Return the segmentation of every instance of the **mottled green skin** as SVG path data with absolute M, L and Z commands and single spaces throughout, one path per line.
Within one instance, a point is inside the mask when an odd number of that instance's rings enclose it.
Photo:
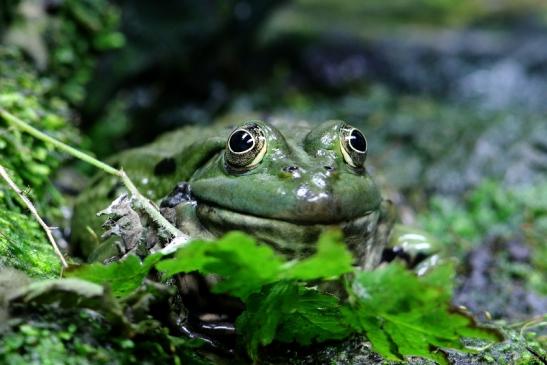
M 338 227 L 343 230 L 348 244 L 363 267 L 372 267 L 378 263 L 385 244 L 392 220 L 377 188 L 365 168 L 356 168 L 349 166 L 342 155 L 339 138 L 339 129 L 344 122 L 330 121 L 313 128 L 306 122 L 275 121 L 270 123 L 255 121 L 263 130 L 267 144 L 267 151 L 259 164 L 251 169 L 236 171 L 225 162 L 225 147 L 227 139 L 236 125 L 203 128 L 189 127 L 171 133 L 147 146 L 125 152 L 112 159 L 125 170 L 143 192 L 155 201 L 166 195 L 181 181 L 189 182 L 195 202 L 179 204 L 176 208 L 178 226 L 197 237 L 217 236 L 229 230 L 238 229 L 254 235 L 261 240 L 273 245 L 283 253 L 300 256 L 313 251 L 313 243 L 321 232 L 329 228 Z M 98 211 L 106 207 L 118 194 L 116 180 L 102 176 L 94 186 L 80 197 L 75 211 L 73 230 L 75 240 L 81 243 L 82 254 L 88 258 L 96 248 L 99 242 L 85 225 L 97 233 L 101 219 L 90 219 Z M 175 162 L 176 167 L 164 175 L 153 174 L 159 162 L 168 158 Z M 288 166 L 297 167 L 297 171 L 287 172 Z

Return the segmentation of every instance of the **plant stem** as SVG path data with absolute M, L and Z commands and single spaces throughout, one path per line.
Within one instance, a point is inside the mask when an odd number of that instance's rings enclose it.
M 0 114 L 5 121 L 28 133 L 34 137 L 45 142 L 49 143 L 73 156 L 90 164 L 91 164 L 108 173 L 114 175 L 121 177 L 121 172 L 111 166 L 100 161 L 87 154 L 80 151 L 38 130 L 4 109 L 0 107 Z
M 26 196 L 10 177 L 5 168 L 0 164 L 0 175 L 7 183 L 10 187 L 19 197 L 27 207 L 38 222 L 45 232 L 56 254 L 59 258 L 63 267 L 67 269 L 68 265 L 57 244 L 51 232 L 51 228 L 46 224 L 38 213 L 35 207 L 28 197 Z
M 9 124 L 11 124 L 38 139 L 51 144 L 72 156 L 95 166 L 109 174 L 119 177 L 137 202 L 155 222 L 176 238 L 178 242 L 190 241 L 190 237 L 182 232 L 174 226 L 166 219 L 160 213 L 138 190 L 134 184 L 123 170 L 118 170 L 111 166 L 52 137 L 31 126 L 22 120 L 0 107 L 0 116 Z

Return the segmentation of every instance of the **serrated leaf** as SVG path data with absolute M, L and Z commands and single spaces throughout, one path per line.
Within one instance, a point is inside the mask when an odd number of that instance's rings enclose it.
M 327 340 L 342 339 L 348 336 L 352 331 L 351 327 L 345 320 L 342 314 L 343 307 L 338 298 L 332 295 L 322 293 L 315 289 L 298 286 L 298 291 L 292 303 L 293 307 L 283 316 L 275 339 L 284 342 L 297 342 L 303 345 L 308 345 L 314 342 L 321 342 Z
M 36 305 L 54 305 L 61 309 L 87 308 L 101 313 L 112 322 L 120 325 L 125 328 L 130 327 L 129 323 L 123 314 L 122 307 L 109 291 L 102 286 L 88 281 L 74 278 L 67 279 L 52 279 L 32 282 L 14 291 L 7 299 L 8 304 L 11 309 L 16 308 L 18 312 L 23 310 L 32 311 Z
M 173 276 L 179 273 L 186 273 L 201 270 L 209 260 L 207 253 L 208 246 L 212 244 L 211 242 L 198 240 L 199 241 L 193 241 L 184 247 L 177 250 L 176 256 L 171 259 L 165 259 L 156 264 L 156 268 L 167 276 Z
M 283 260 L 268 246 L 258 244 L 255 239 L 240 232 L 231 232 L 215 242 L 196 241 L 178 250 L 174 258 L 161 261 L 155 266 L 158 270 L 170 276 L 184 272 L 198 271 L 204 274 L 219 274 L 223 279 L 214 288 L 214 292 L 226 292 L 244 299 L 263 286 L 276 280 L 279 275 Z
M 300 280 L 310 280 L 336 278 L 353 270 L 352 265 L 353 258 L 343 241 L 342 233 L 336 229 L 332 231 L 328 231 L 321 236 L 317 244 L 317 252 L 312 256 L 288 267 L 286 271 L 283 275 L 285 279 Z
M 450 305 L 451 296 L 449 283 L 453 275 L 453 268 L 446 266 L 440 266 L 424 276 L 417 276 L 398 264 L 393 264 L 368 272 L 357 272 L 353 283 L 355 324 L 365 333 L 376 351 L 388 359 L 400 358 L 401 356 L 419 356 L 430 359 L 442 364 L 447 363 L 445 355 L 437 349 L 446 348 L 466 350 L 460 340 L 463 334 L 471 335 L 476 338 L 495 340 L 499 339 L 491 329 L 477 327 L 470 317 L 462 313 L 453 311 Z
M 184 272 L 198 271 L 204 274 L 215 274 L 220 275 L 222 279 L 214 288 L 215 292 L 229 293 L 245 300 L 250 294 L 259 290 L 264 286 L 280 280 L 312 280 L 324 278 L 335 278 L 352 270 L 352 257 L 343 242 L 341 233 L 334 231 L 330 231 L 321 236 L 316 253 L 308 258 L 299 262 L 285 263 L 283 258 L 274 252 L 271 247 L 257 243 L 255 239 L 240 232 L 232 232 L 215 242 L 196 241 L 178 250 L 176 256 L 172 259 L 163 260 L 155 266 L 158 270 L 169 276 Z
M 244 340 L 249 354 L 252 358 L 256 358 L 258 347 L 270 344 L 274 339 L 283 342 L 296 342 L 305 345 L 330 339 L 341 339 L 346 337 L 351 333 L 351 329 L 342 316 L 342 306 L 337 298 L 331 295 L 321 293 L 317 290 L 304 287 L 294 282 L 283 281 L 264 287 L 261 291 L 250 296 L 247 302 L 246 309 L 237 320 L 236 327 Z
M 154 264 L 162 258 L 161 254 L 157 253 L 149 256 L 143 262 L 139 257 L 132 255 L 127 256 L 125 259 L 106 265 L 99 263 L 95 263 L 87 265 L 75 266 L 69 268 L 65 271 L 64 276 L 79 278 L 110 287 L 114 296 L 120 298 L 127 297 L 138 288 Z
M 231 294 L 245 300 L 252 293 L 258 291 L 264 286 L 283 279 L 298 280 L 310 280 L 324 278 L 335 278 L 351 270 L 351 255 L 342 242 L 342 234 L 332 231 L 320 237 L 317 253 L 302 261 L 288 264 L 271 247 L 259 243 L 252 237 L 240 232 L 231 232 L 216 241 L 194 241 L 179 249 L 173 258 L 165 259 L 158 253 L 147 257 L 143 262 L 135 256 L 129 256 L 123 260 L 106 265 L 96 263 L 69 268 L 65 273 L 65 277 L 75 277 L 110 286 L 115 296 L 126 297 L 137 289 L 153 265 L 167 276 L 197 271 L 203 274 L 218 274 L 222 279 L 213 287 L 214 292 Z
M 365 335 L 369 341 L 373 344 L 375 350 L 383 355 L 388 360 L 404 360 L 403 356 L 399 354 L 397 346 L 389 334 L 382 329 L 382 319 L 377 317 L 369 316 L 357 316 L 351 323 L 359 329 L 365 329 Z

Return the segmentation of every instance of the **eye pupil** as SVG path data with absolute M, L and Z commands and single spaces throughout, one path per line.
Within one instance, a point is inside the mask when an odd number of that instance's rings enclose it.
M 250 133 L 246 131 L 242 130 L 238 130 L 231 135 L 229 142 L 229 146 L 232 151 L 236 153 L 242 153 L 247 151 L 251 149 L 254 145 L 254 140 Z
M 349 139 L 349 145 L 356 151 L 361 153 L 365 153 L 367 149 L 367 143 L 365 138 L 361 132 L 356 129 L 354 129 L 351 133 L 348 139 Z

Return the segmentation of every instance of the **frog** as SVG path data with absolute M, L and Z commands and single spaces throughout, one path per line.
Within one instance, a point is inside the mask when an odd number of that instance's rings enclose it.
M 372 270 L 383 262 L 399 259 L 422 271 L 436 262 L 438 247 L 423 234 L 395 227 L 396 213 L 392 203 L 383 197 L 367 166 L 368 142 L 364 132 L 343 120 L 330 120 L 319 124 L 275 118 L 251 119 L 230 125 L 221 124 L 205 127 L 187 127 L 171 132 L 148 145 L 123 152 L 109 161 L 125 171 L 144 195 L 157 204 L 163 214 L 183 232 L 196 239 L 212 239 L 234 230 L 242 231 L 271 246 L 280 254 L 291 259 L 307 257 L 314 252 L 317 239 L 323 232 L 335 228 L 342 232 L 344 241 L 355 258 L 355 265 L 364 270 Z M 78 197 L 73 220 L 73 242 L 77 242 L 80 255 L 90 261 L 107 262 L 118 259 L 133 249 L 111 239 L 101 242 L 100 233 L 101 219 L 94 215 L 124 190 L 117 178 L 103 175 L 95 178 L 88 189 Z M 195 277 L 178 280 L 187 306 L 203 309 L 203 301 L 195 299 L 196 287 L 203 286 L 203 278 Z M 157 242 L 148 242 L 145 251 L 153 250 Z

